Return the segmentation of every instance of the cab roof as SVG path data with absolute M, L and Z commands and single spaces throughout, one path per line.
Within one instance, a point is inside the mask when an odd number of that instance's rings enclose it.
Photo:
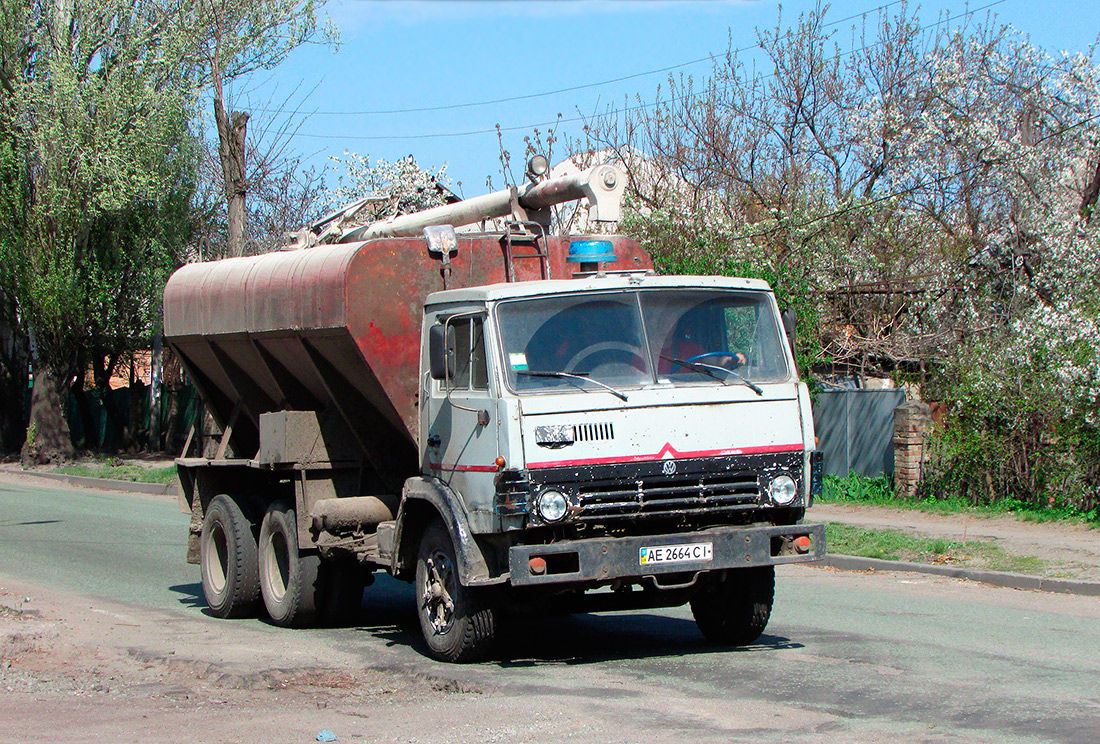
M 515 298 L 610 291 L 662 288 L 689 289 L 715 289 L 772 292 L 768 283 L 759 279 L 712 276 L 660 276 L 638 272 L 618 274 L 596 275 L 576 279 L 543 280 L 495 284 L 434 292 L 426 298 L 426 306 L 459 303 L 483 303 Z

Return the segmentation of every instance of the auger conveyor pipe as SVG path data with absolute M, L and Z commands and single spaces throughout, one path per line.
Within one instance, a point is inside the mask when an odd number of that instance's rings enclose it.
M 619 219 L 619 205 L 626 182 L 625 174 L 614 165 L 597 166 L 573 175 L 530 184 L 516 190 L 511 188 L 379 222 L 351 231 L 340 239 L 341 244 L 383 237 L 406 237 L 419 236 L 425 227 L 448 224 L 457 227 L 512 214 L 512 199 L 525 210 L 540 211 L 555 205 L 584 198 L 589 200 L 591 220 L 600 221 L 615 221 Z

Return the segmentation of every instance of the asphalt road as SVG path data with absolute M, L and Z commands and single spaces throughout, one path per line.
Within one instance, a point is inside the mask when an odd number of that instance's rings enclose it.
M 752 648 L 719 651 L 703 642 L 686 608 L 619 615 L 610 614 L 524 621 L 504 638 L 495 661 L 467 668 L 436 664 L 420 654 L 411 593 L 406 585 L 383 578 L 368 590 L 359 624 L 354 628 L 302 631 L 281 630 L 257 621 L 219 621 L 203 615 L 197 568 L 183 563 L 187 519 L 172 499 L 50 486 L 0 475 L 0 575 L 56 590 L 125 603 L 211 633 L 235 633 L 236 646 L 207 644 L 211 664 L 274 663 L 286 667 L 319 658 L 451 680 L 456 688 L 489 691 L 432 705 L 432 713 L 396 717 L 404 728 L 373 740 L 428 741 L 803 741 L 1096 742 L 1100 736 L 1100 600 L 1002 589 L 925 575 L 846 573 L 808 567 L 785 567 L 779 571 L 776 607 L 768 631 Z M 471 714 L 483 724 L 461 723 Z

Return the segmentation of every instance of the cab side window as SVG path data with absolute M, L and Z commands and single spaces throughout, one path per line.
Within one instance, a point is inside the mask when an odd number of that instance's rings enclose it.
M 455 370 L 449 386 L 453 390 L 487 390 L 488 384 L 487 362 L 482 318 L 466 318 L 453 319 L 450 324 L 454 329 L 455 348 L 454 348 Z

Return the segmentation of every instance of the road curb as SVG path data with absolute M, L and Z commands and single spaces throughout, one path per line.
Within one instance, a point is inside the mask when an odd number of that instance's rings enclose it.
M 180 492 L 178 484 L 166 484 L 144 483 L 132 481 L 109 479 L 25 470 L 19 467 L 7 466 L 0 466 L 0 472 L 8 473 L 64 483 L 77 486 L 153 495 L 169 496 L 174 498 L 179 496 Z
M 1100 583 L 1080 580 L 1043 577 L 1014 573 L 886 560 L 836 554 L 827 554 L 817 565 L 849 571 L 897 571 L 930 574 L 973 581 L 1006 588 L 1023 589 L 1084 596 L 1100 596 Z

